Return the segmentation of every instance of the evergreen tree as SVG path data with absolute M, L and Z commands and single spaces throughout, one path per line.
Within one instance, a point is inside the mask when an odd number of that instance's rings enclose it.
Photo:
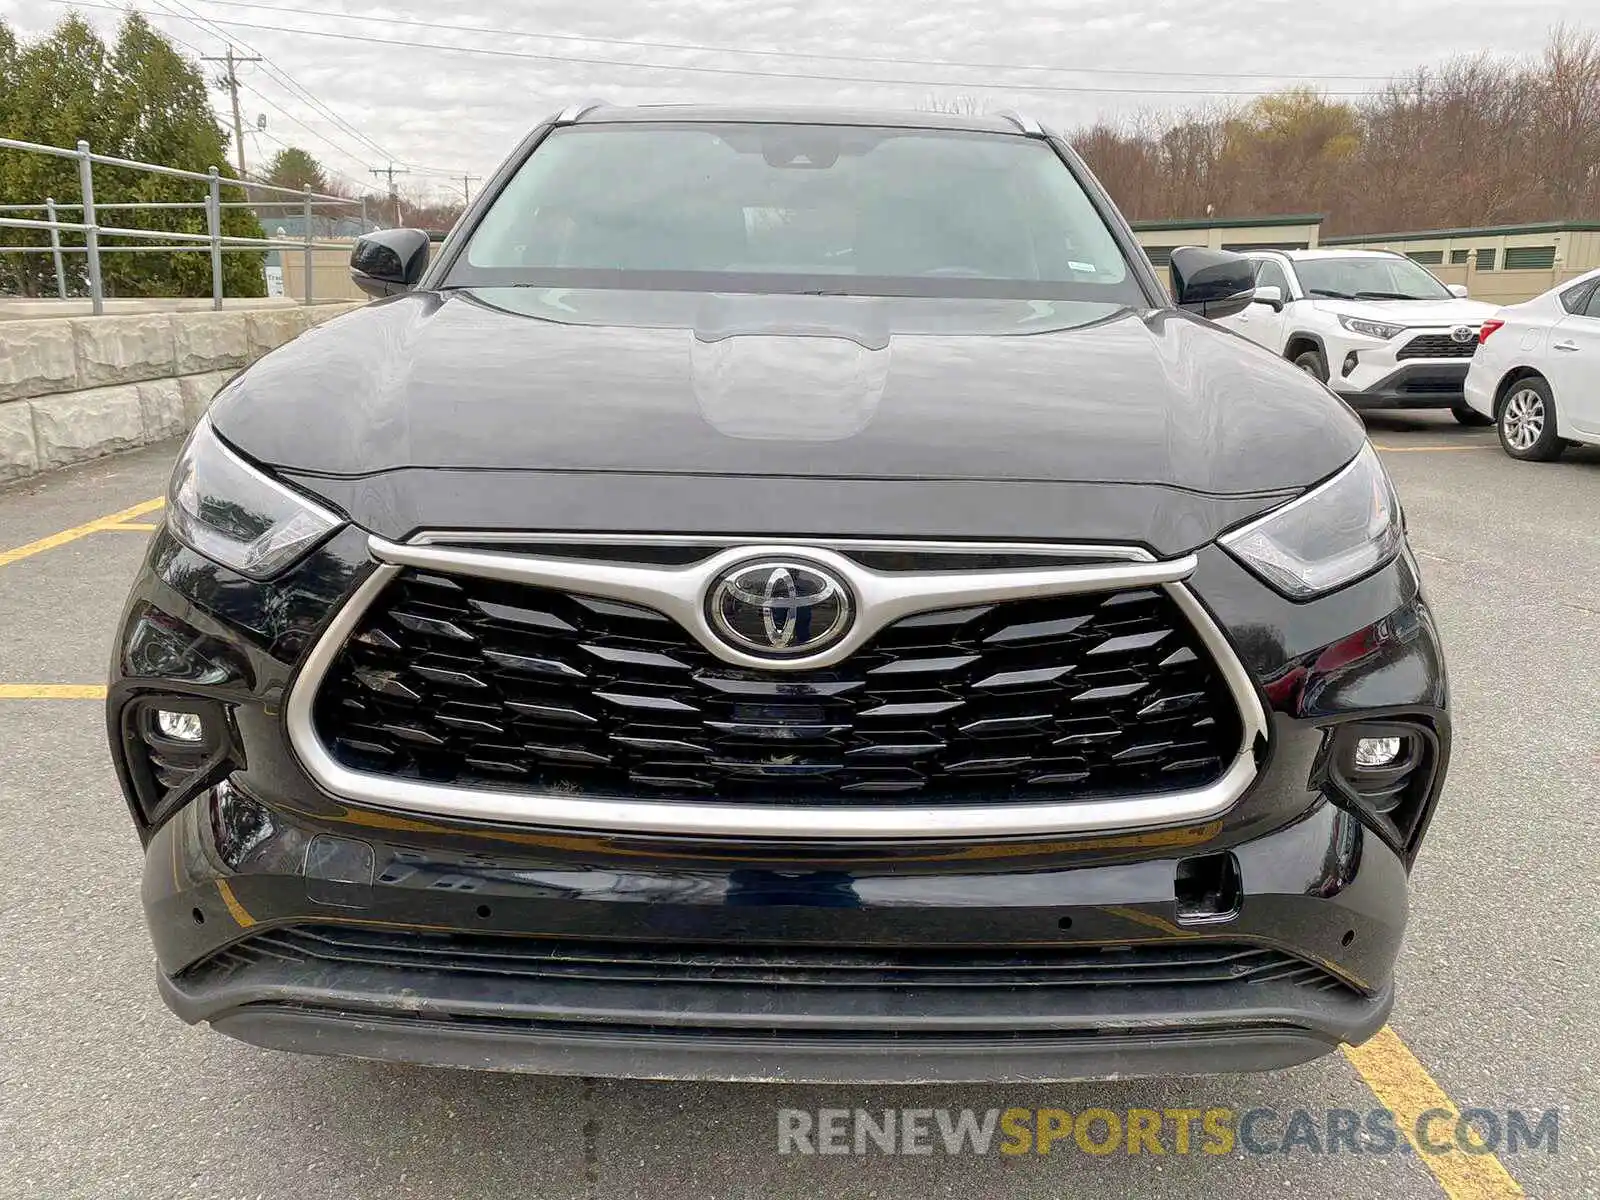
M 216 164 L 225 179 L 237 178 L 227 164 L 227 145 L 210 103 L 203 75 L 140 16 L 132 13 L 123 22 L 112 53 L 75 13 L 65 18 L 47 38 L 19 47 L 0 21 L 0 62 L 8 52 L 13 61 L 0 91 L 0 135 L 65 148 L 84 138 L 99 153 L 201 172 Z M 204 247 L 191 251 L 103 254 L 102 274 L 107 296 L 209 296 L 211 258 Z M 0 151 L 0 203 L 36 203 L 51 195 L 60 203 L 80 201 L 77 166 L 74 160 Z M 97 165 L 94 175 L 96 205 L 133 201 L 203 201 L 208 189 L 204 183 Z M 107 209 L 97 215 L 101 225 L 203 234 L 208 230 L 203 209 Z M 225 295 L 232 297 L 264 295 L 263 252 L 228 251 L 223 255 Z M 10 279 L 27 295 L 54 290 L 50 255 L 7 256 Z M 261 227 L 250 209 L 224 209 L 222 229 L 229 236 L 262 237 Z M 86 291 L 84 254 L 68 255 L 68 273 L 74 292 Z M 152 244 L 152 240 L 102 236 L 101 247 Z M 42 232 L 7 238 L 8 242 L 47 245 L 48 235 Z M 242 188 L 223 188 L 223 200 L 245 200 Z M 81 235 L 62 234 L 63 245 L 83 245 Z M 64 219 L 76 219 L 77 209 L 65 211 Z
M 276 154 L 269 165 L 265 181 L 276 186 L 300 190 L 309 186 L 313 192 L 327 193 L 328 187 L 322 167 L 312 155 L 299 147 L 287 146 Z
M 94 31 L 79 15 L 71 14 L 44 39 L 18 47 L 8 28 L 4 31 L 11 65 L 1 74 L 6 81 L 4 103 L 0 105 L 0 137 L 71 148 L 79 139 L 93 137 L 106 49 Z M 0 149 L 0 202 L 15 204 L 40 203 L 51 197 L 61 203 L 78 203 L 80 197 L 77 163 L 70 159 Z M 27 296 L 55 291 L 54 266 L 49 254 L 31 253 L 5 256 L 5 282 Z M 48 232 L 4 229 L 5 244 L 48 246 Z M 81 291 L 86 273 L 83 253 L 65 255 L 69 279 Z M 61 239 L 64 246 L 83 246 L 81 234 L 63 233 Z M 58 214 L 62 220 L 80 221 L 79 209 L 68 209 Z M 43 211 L 18 214 L 26 217 L 44 219 Z
M 10 92 L 13 86 L 13 74 L 17 52 L 16 38 L 4 21 L 0 21 L 0 114 L 7 111 Z
M 108 91 L 115 99 L 106 118 L 117 156 L 198 172 L 217 164 L 224 178 L 237 178 L 227 163 L 227 142 L 211 108 L 204 78 L 196 66 L 181 56 L 139 13 L 125 18 L 108 69 Z M 108 290 L 120 295 L 204 295 L 210 292 L 210 258 L 205 250 L 163 254 L 136 253 L 110 256 L 105 274 Z M 112 170 L 107 173 L 119 177 L 116 192 L 141 201 L 203 200 L 207 185 L 158 175 Z M 229 251 L 223 257 L 225 296 L 264 295 L 263 254 Z M 138 210 L 138 227 L 193 233 L 206 233 L 205 214 L 196 209 Z M 221 231 L 230 236 L 263 236 L 258 223 L 249 210 L 224 209 Z M 240 189 L 223 188 L 224 200 L 243 199 Z

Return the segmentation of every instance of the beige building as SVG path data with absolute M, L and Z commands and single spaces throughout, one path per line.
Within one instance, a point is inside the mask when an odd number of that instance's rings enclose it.
M 355 285 L 350 276 L 350 249 L 319 246 L 312 250 L 312 291 L 314 301 L 347 300 L 364 301 L 370 298 Z M 269 257 L 269 265 L 280 266 L 284 296 L 303 301 L 305 297 L 305 258 L 302 250 L 286 250 L 278 253 L 275 261 Z
M 1529 224 L 1326 238 L 1322 246 L 1395 250 L 1430 268 L 1444 283 L 1465 283 L 1473 297 L 1494 303 L 1514 303 L 1526 300 L 1577 276 L 1600 267 L 1600 222 L 1556 221 Z
M 1172 250 L 1182 246 L 1197 246 L 1227 250 L 1304 249 L 1318 247 L 1320 226 L 1324 218 L 1321 214 L 1298 214 L 1247 218 L 1211 218 L 1195 220 L 1132 222 L 1134 233 L 1157 269 L 1168 266 Z

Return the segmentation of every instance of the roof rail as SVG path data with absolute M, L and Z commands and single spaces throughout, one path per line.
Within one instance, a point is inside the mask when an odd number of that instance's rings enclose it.
M 572 104 L 560 112 L 553 122 L 557 125 L 567 125 L 576 123 L 585 114 L 597 108 L 606 106 L 608 102 L 596 98 Z
M 1034 137 L 1044 137 L 1044 131 L 1037 121 L 1015 109 L 1008 109 L 998 112 L 998 116 L 1015 124 L 1024 135 Z

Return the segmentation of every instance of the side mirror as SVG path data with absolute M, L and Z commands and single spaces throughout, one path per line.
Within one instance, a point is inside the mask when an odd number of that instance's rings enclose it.
M 1455 297 L 1465 299 L 1470 298 L 1470 291 L 1467 285 L 1463 284 L 1449 284 L 1446 289 Z
M 1232 252 L 1193 247 L 1181 247 L 1171 251 L 1171 292 L 1177 306 L 1210 319 L 1230 316 L 1242 311 L 1252 302 L 1256 289 L 1255 280 L 1256 264 L 1243 256 Z
M 373 297 L 382 297 L 410 290 L 422 276 L 429 258 L 430 246 L 428 234 L 418 229 L 399 228 L 377 231 L 360 237 L 351 253 L 350 270 L 352 280 L 362 290 Z
M 1276 285 L 1264 285 L 1255 288 L 1252 298 L 1252 303 L 1267 305 L 1275 311 L 1282 311 L 1285 305 L 1282 289 Z

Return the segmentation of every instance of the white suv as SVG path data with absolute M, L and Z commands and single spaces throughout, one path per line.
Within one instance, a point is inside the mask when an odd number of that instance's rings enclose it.
M 1250 253 L 1257 266 L 1255 303 L 1219 323 L 1280 354 L 1325 382 L 1355 409 L 1449 408 L 1464 425 L 1485 424 L 1488 420 L 1465 404 L 1463 387 L 1482 324 L 1496 312 L 1492 306 L 1464 298 L 1464 288 L 1446 286 L 1423 267 L 1401 255 L 1387 251 L 1307 250 Z

